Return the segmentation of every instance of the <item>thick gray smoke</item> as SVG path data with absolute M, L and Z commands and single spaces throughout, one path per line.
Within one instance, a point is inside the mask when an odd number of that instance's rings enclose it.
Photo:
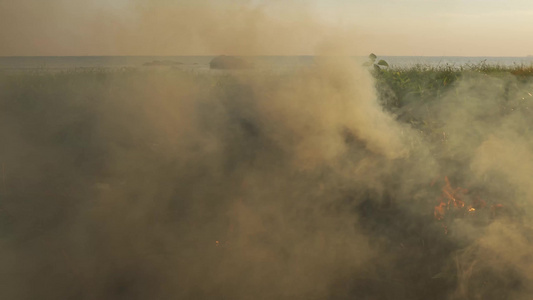
M 215 75 L 195 75 L 178 71 L 6 76 L 3 80 L 2 110 L 3 166 L 3 218 L 5 222 L 2 256 L 2 281 L 8 283 L 2 293 L 10 299 L 54 299 L 71 297 L 93 299 L 247 298 L 320 299 L 330 297 L 333 283 L 347 281 L 377 254 L 358 225 L 357 198 L 369 188 L 381 195 L 386 188 L 383 182 L 390 175 L 393 162 L 408 155 L 408 149 L 401 137 L 408 129 L 398 125 L 377 105 L 369 73 L 348 60 L 331 62 L 327 59 L 310 68 L 281 75 L 251 72 Z
M 528 299 L 531 283 L 531 176 L 533 172 L 533 143 L 528 139 L 532 125 L 530 107 L 532 84 L 510 77 L 491 78 L 469 73 L 443 96 L 428 102 L 406 104 L 393 115 L 381 107 L 370 72 L 349 58 L 326 55 L 347 53 L 342 31 L 330 34 L 320 26 L 322 40 L 313 66 L 281 72 L 253 71 L 197 73 L 175 70 L 102 71 L 0 75 L 0 160 L 2 172 L 0 207 L 0 296 L 4 299 L 495 299 Z M 192 19 L 219 29 L 216 34 L 201 26 L 185 30 L 207 50 L 243 54 L 261 54 L 278 49 L 267 41 L 290 41 L 317 25 L 283 33 L 284 22 L 277 23 L 262 10 L 243 2 L 231 6 L 226 17 L 216 14 L 211 1 L 202 1 L 176 13 L 196 12 L 185 19 L 173 18 L 158 6 L 138 5 L 140 22 L 155 37 L 146 47 L 161 48 L 165 39 L 157 32 L 156 19 L 170 25 Z M 452 186 L 471 189 L 462 199 L 468 203 L 484 199 L 487 207 L 474 214 L 437 220 L 433 213 L 446 175 Z M 433 122 L 441 132 L 421 132 L 403 119 L 404 115 Z M 312 18 L 297 18 L 305 24 L 317 24 Z M 239 29 L 250 19 L 255 27 Z
M 532 145 L 526 138 L 531 127 L 528 93 L 533 86 L 514 77 L 492 78 L 474 74 L 466 76 L 443 97 L 426 103 L 406 105 L 394 115 L 384 111 L 374 93 L 374 84 L 369 72 L 351 59 L 322 57 L 309 67 L 283 72 L 250 71 L 201 73 L 173 70 L 16 74 L 1 77 L 2 196 L 1 265 L 2 297 L 12 299 L 59 299 L 72 297 L 83 299 L 201 299 L 220 298 L 243 299 L 427 299 L 525 299 L 531 279 L 529 210 L 531 201 Z M 472 215 L 436 220 L 433 214 L 446 175 L 453 187 L 464 186 L 472 191 L 461 199 L 468 204 L 481 197 L 488 205 Z M 438 123 L 443 133 L 423 134 L 401 120 L 404 114 Z

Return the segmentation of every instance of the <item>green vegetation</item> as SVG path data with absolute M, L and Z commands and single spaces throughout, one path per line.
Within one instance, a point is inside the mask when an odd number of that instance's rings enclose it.
M 373 68 L 372 73 L 376 80 L 376 89 L 380 100 L 385 109 L 395 114 L 399 120 L 410 124 L 425 133 L 441 137 L 442 133 L 443 120 L 439 120 L 439 112 L 430 109 L 433 107 L 445 105 L 445 103 L 468 101 L 474 91 L 466 91 L 470 85 L 474 85 L 480 90 L 490 90 L 492 84 L 498 85 L 499 89 L 496 95 L 487 95 L 483 97 L 499 97 L 500 102 L 498 111 L 494 111 L 492 117 L 497 118 L 503 114 L 519 110 L 529 112 L 530 100 L 533 100 L 533 90 L 530 85 L 533 81 L 533 66 L 526 66 L 522 65 L 508 66 L 491 65 L 484 63 L 461 66 L 446 65 L 440 66 L 415 65 L 408 67 L 398 67 L 392 66 L 385 68 Z
M 475 76 L 475 74 L 496 77 L 504 77 L 512 76 L 520 82 L 524 83 L 533 80 L 533 66 L 525 66 L 521 65 L 511 66 L 506 66 L 490 65 L 482 63 L 475 65 L 469 65 L 457 67 L 450 65 L 436 66 L 416 65 L 408 67 L 395 67 L 383 68 L 374 70 L 373 74 L 377 81 L 377 87 L 384 104 L 388 109 L 393 110 L 401 107 L 412 101 L 419 101 L 423 102 L 431 100 L 436 100 L 440 98 L 447 92 L 454 89 L 457 81 L 462 78 Z

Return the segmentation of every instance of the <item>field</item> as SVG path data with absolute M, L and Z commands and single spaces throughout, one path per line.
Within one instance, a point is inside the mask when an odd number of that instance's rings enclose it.
M 526 299 L 532 291 L 533 249 L 531 213 L 533 166 L 533 68 L 526 66 L 504 67 L 487 65 L 430 67 L 426 66 L 364 68 L 350 62 L 331 60 L 300 70 L 280 72 L 191 72 L 170 68 L 151 70 L 78 70 L 55 72 L 0 73 L 0 264 L 0 298 L 5 299 L 484 299 Z

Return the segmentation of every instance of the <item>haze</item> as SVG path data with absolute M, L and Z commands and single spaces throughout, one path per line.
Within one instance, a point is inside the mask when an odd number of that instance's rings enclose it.
M 0 56 L 129 55 L 212 55 L 221 54 L 254 55 L 312 55 L 324 47 L 339 48 L 328 44 L 327 40 L 346 41 L 342 48 L 349 54 L 364 55 L 373 52 L 383 55 L 472 56 L 523 56 L 533 54 L 533 2 L 524 0 L 462 0 L 440 1 L 418 0 L 362 0 L 358 1 L 338 0 L 289 1 L 241 0 L 237 1 L 177 0 L 142 1 L 138 0 L 93 1 L 67 0 L 0 0 Z

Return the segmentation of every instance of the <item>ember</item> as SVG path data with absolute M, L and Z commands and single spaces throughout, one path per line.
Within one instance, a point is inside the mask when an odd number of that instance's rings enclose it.
M 217 247 L 224 248 L 229 247 L 229 242 L 227 241 L 222 241 L 216 240 L 215 242 L 215 246 Z

